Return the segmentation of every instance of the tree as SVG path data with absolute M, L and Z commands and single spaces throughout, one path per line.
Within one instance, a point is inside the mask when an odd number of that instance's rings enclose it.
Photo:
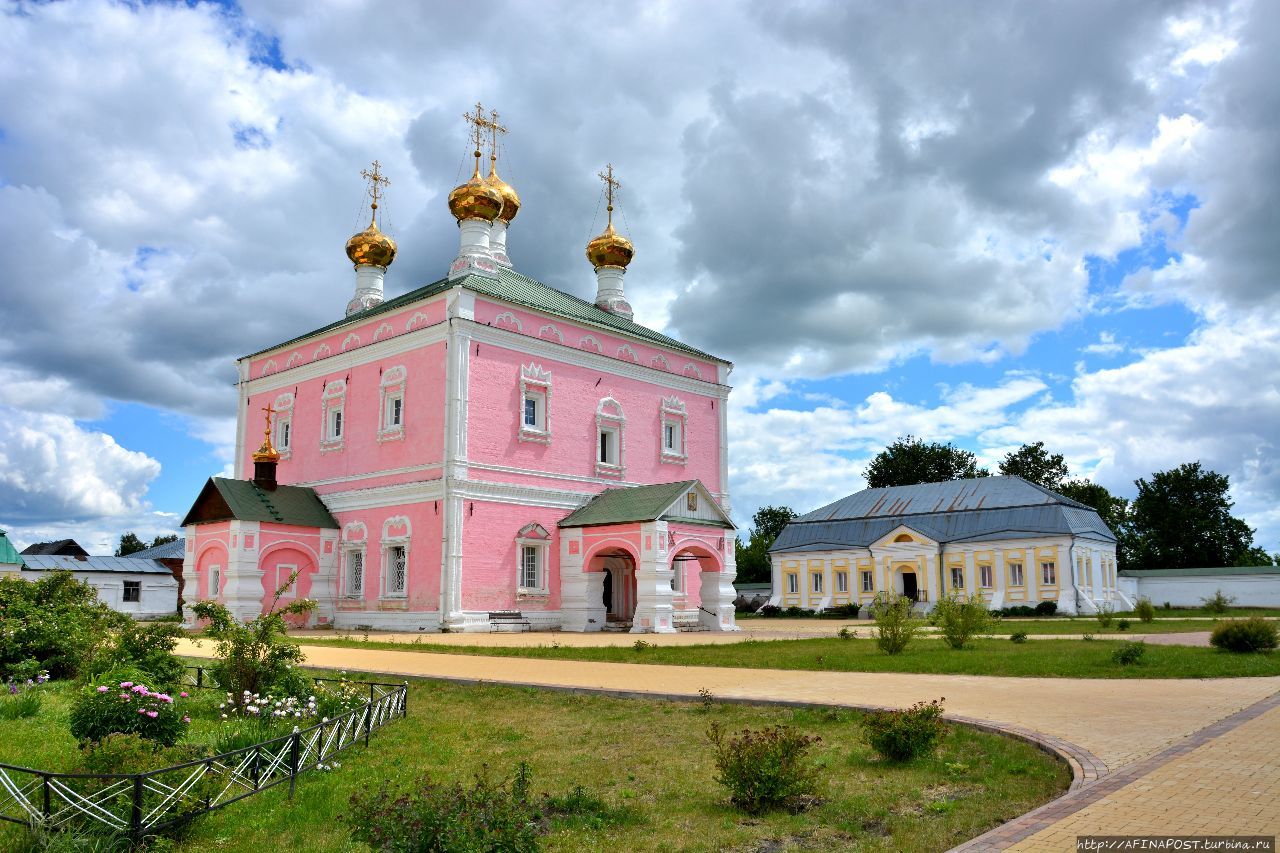
M 115 553 L 115 556 L 121 557 L 130 555 L 146 549 L 148 547 L 133 531 L 124 533 L 120 538 L 119 545 Z
M 1229 477 L 1203 469 L 1198 461 L 1153 474 L 1150 482 L 1141 478 L 1135 482 L 1138 492 L 1130 513 L 1131 537 L 1129 569 L 1204 568 L 1231 566 L 1251 552 L 1253 532 L 1245 522 L 1231 515 L 1232 502 L 1227 497 Z
M 1112 495 L 1104 486 L 1084 479 L 1073 479 L 1062 483 L 1055 491 L 1066 497 L 1091 507 L 1097 511 L 1104 522 L 1119 537 L 1125 531 L 1128 521 L 1129 500 Z
M 989 476 L 989 471 L 978 467 L 976 457 L 973 453 L 955 447 L 951 444 L 926 443 L 910 434 L 891 444 L 871 461 L 864 473 L 869 488 L 877 488 Z
M 1280 564 L 1280 553 L 1274 555 L 1268 554 L 1263 546 L 1253 546 L 1240 554 L 1233 565 L 1241 567 L 1260 566 L 1268 566 Z
M 739 538 L 734 541 L 738 580 L 747 583 L 763 583 L 771 580 L 771 563 L 768 551 L 785 526 L 798 516 L 791 508 L 784 506 L 764 506 L 757 510 L 752 519 L 752 527 L 746 544 Z
M 175 534 L 168 535 L 158 535 L 154 538 L 149 547 L 153 548 L 162 545 L 171 543 L 177 541 L 179 537 Z
M 1050 454 L 1045 450 L 1044 443 L 1039 441 L 1032 444 L 1024 444 L 1017 450 L 1006 455 L 999 465 L 1000 474 L 1017 476 L 1056 492 L 1060 490 L 1069 473 L 1064 457 L 1060 454 Z

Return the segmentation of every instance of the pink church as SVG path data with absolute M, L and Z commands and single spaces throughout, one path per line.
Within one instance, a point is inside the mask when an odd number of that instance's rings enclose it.
M 311 625 L 417 631 L 488 631 L 506 627 L 575 631 L 623 630 L 666 633 L 684 629 L 734 631 L 734 530 L 729 515 L 726 425 L 729 363 L 633 322 L 622 284 L 634 249 L 611 225 L 615 182 L 607 172 L 610 224 L 586 249 L 599 286 L 593 304 L 516 273 L 506 252 L 506 237 L 521 204 L 514 190 L 498 177 L 494 152 L 488 177 L 480 175 L 480 132 L 500 130 L 477 110 L 475 174 L 448 197 L 460 231 L 460 249 L 444 278 L 393 299 L 383 300 L 383 280 L 397 247 L 375 224 L 382 175 L 370 172 L 374 219 L 347 243 L 357 287 L 343 319 L 240 359 L 236 479 L 211 478 L 184 521 L 187 600 L 217 599 L 246 620 L 262 611 L 294 570 L 299 578 L 287 595 L 317 599 Z

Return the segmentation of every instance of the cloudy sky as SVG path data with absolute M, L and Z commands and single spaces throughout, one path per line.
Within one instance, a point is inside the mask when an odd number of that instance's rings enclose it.
M 906 432 L 971 448 L 990 465 L 1018 444 L 1039 440 L 1068 457 L 1072 470 L 1132 496 L 1134 479 L 1193 459 L 1230 476 L 1237 507 L 1269 550 L 1280 549 L 1280 311 L 1279 270 L 1280 91 L 1275 84 L 1280 4 L 1264 2 L 726 2 L 409 4 L 335 0 L 301 5 L 281 0 L 186 4 L 75 1 L 0 5 L 0 523 L 19 544 L 67 535 L 102 553 L 128 528 L 148 537 L 173 529 L 205 477 L 227 469 L 234 432 L 234 358 L 339 318 L 354 285 L 342 244 L 363 222 L 360 169 L 378 157 L 392 180 L 384 224 L 401 246 L 386 283 L 393 295 L 441 277 L 456 249 L 457 232 L 443 201 L 465 166 L 463 111 L 477 100 L 498 109 L 509 128 L 504 173 L 525 201 L 508 242 L 518 270 L 583 297 L 595 291 L 581 248 L 600 227 L 598 169 L 612 161 L 623 182 L 624 227 L 639 249 L 626 281 L 639 320 L 734 361 L 731 465 L 735 512 L 742 521 L 764 502 L 806 510 L 860 488 L 867 459 Z

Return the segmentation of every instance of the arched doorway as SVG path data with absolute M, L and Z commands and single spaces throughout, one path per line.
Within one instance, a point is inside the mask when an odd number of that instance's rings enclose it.
M 714 552 L 704 545 L 682 545 L 672 555 L 670 565 L 672 572 L 671 584 L 674 608 L 677 614 L 677 626 L 702 625 L 704 629 L 718 630 L 720 625 L 719 605 L 722 564 Z
M 917 573 L 918 567 L 913 563 L 903 563 L 895 566 L 894 570 L 896 578 L 895 591 L 915 602 L 919 602 L 921 598 L 921 590 L 920 579 Z
M 610 549 L 592 557 L 587 571 L 600 571 L 603 575 L 602 603 L 605 609 L 607 623 L 622 625 L 630 623 L 636 610 L 637 594 L 635 571 L 635 561 L 631 554 L 621 549 Z

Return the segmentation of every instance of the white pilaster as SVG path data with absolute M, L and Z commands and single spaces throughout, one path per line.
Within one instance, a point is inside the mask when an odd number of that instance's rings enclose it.
M 354 296 L 348 303 L 346 309 L 346 317 L 353 314 L 380 304 L 384 301 L 384 288 L 385 268 L 380 266 L 364 264 L 355 267 L 356 277 L 356 287 Z
M 668 526 L 665 520 L 641 524 L 641 540 L 652 542 L 652 547 L 642 550 L 640 561 L 636 568 L 636 605 L 631 633 L 677 633 L 673 621 L 673 592 L 671 586 L 674 573 L 668 563 Z
M 491 223 L 480 219 L 467 219 L 459 222 L 460 244 L 459 254 L 450 267 L 448 276 L 450 280 L 467 275 L 476 274 L 496 277 L 498 267 L 492 256 L 490 247 Z
M 452 630 L 462 630 L 467 622 L 462 606 L 464 509 L 464 499 L 458 490 L 468 479 L 467 427 L 469 403 L 469 370 L 471 339 L 467 325 L 455 321 L 474 312 L 474 293 L 459 288 L 448 303 L 449 327 L 447 338 L 444 461 L 444 519 L 442 536 L 441 595 L 440 609 L 442 625 Z
M 602 630 L 607 618 L 607 612 L 603 602 L 604 572 L 588 572 L 583 560 L 583 552 L 585 548 L 580 529 L 567 529 L 562 531 L 560 549 L 560 567 L 562 630 L 588 633 Z
M 339 530 L 322 530 L 319 545 L 319 554 L 317 570 L 313 577 L 309 597 L 317 600 L 317 606 L 310 616 L 310 621 L 314 624 L 333 624 L 336 613 L 337 583 L 340 559 L 339 541 Z
M 263 600 L 265 591 L 262 584 L 263 573 L 258 564 L 258 522 L 231 521 L 230 525 L 228 547 L 228 557 L 222 587 L 223 599 L 226 607 L 237 621 L 244 622 L 251 620 L 263 612 Z M 243 546 L 245 532 L 255 537 L 255 548 L 247 551 Z
M 500 218 L 493 223 L 490 235 L 490 254 L 494 261 L 507 268 L 512 268 L 512 264 L 507 251 L 507 245 L 508 223 Z

